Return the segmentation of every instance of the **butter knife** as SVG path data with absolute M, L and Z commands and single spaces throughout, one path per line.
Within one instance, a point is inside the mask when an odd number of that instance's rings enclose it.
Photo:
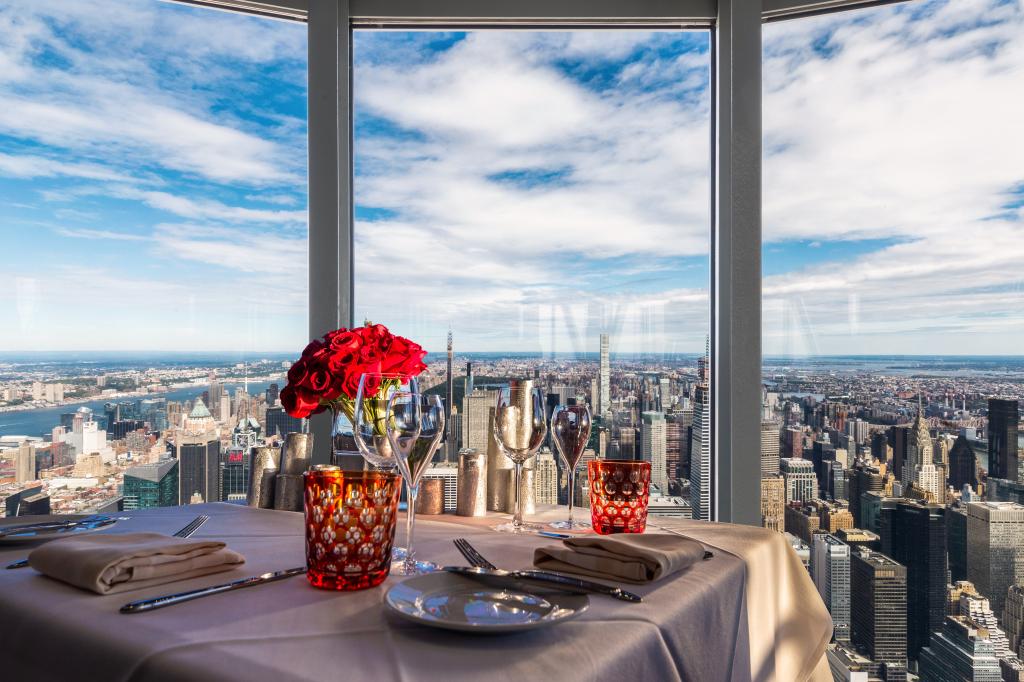
M 148 611 L 211 595 L 235 590 L 275 581 L 306 573 L 306 567 L 302 566 L 240 579 L 230 582 L 194 590 L 135 601 L 126 604 L 120 608 L 120 613 L 136 613 Z
M 489 581 L 493 583 L 500 582 L 530 581 L 541 583 L 567 591 L 602 594 L 621 600 L 635 603 L 642 601 L 642 597 L 634 593 L 600 583 L 567 576 L 551 572 L 530 570 L 514 571 L 509 571 L 498 569 L 487 569 L 475 567 L 447 566 L 443 570 L 456 574 L 479 580 L 485 583 Z

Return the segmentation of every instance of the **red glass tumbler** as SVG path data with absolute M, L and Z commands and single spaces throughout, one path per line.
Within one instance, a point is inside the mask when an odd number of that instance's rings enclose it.
M 651 463 L 631 460 L 604 460 L 590 460 L 588 468 L 589 495 L 593 530 L 602 535 L 621 533 L 643 533 L 646 527 L 651 471 Z
M 378 586 L 389 575 L 401 484 L 398 474 L 373 471 L 344 471 L 337 467 L 320 465 L 304 474 L 305 539 L 307 578 L 312 585 L 320 588 L 338 590 L 358 590 Z

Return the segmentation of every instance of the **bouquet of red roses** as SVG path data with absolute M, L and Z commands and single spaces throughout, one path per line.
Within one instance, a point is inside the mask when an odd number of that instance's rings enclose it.
M 421 373 L 427 367 L 422 361 L 426 353 L 421 346 L 403 337 L 391 334 L 384 325 L 368 323 L 362 327 L 349 330 L 344 328 L 326 334 L 323 338 L 311 341 L 287 373 L 288 385 L 279 393 L 282 404 L 289 415 L 301 419 L 329 408 L 341 409 L 351 417 L 360 380 L 364 373 L 397 374 L 405 380 Z M 379 377 L 375 377 L 364 389 L 368 395 L 376 395 L 381 388 Z

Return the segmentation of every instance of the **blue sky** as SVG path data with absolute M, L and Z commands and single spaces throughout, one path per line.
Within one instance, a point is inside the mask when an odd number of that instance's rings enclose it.
M 357 312 L 438 349 L 450 325 L 462 350 L 593 351 L 600 331 L 611 331 L 617 351 L 684 352 L 700 350 L 707 330 L 709 226 L 708 34 L 701 32 L 360 32 L 355 37 Z M 0 1 L 0 235 L 9 286 L 0 289 L 1 349 L 295 350 L 305 342 L 306 278 L 305 26 L 147 0 Z M 765 26 L 764 347 L 766 353 L 1017 353 L 1024 325 L 1021 283 L 1024 132 L 1024 10 L 1019 0 L 916 1 L 912 3 Z

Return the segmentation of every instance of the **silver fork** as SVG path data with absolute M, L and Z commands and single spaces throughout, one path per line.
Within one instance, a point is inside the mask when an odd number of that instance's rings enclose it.
M 190 537 L 203 525 L 211 518 L 207 515 L 199 515 L 180 530 L 173 534 L 174 537 L 186 538 Z M 30 566 L 27 558 L 10 563 L 6 567 L 6 569 L 16 569 Z
M 471 565 L 479 568 L 483 568 L 495 571 L 497 567 L 485 558 L 464 538 L 458 538 L 453 541 L 457 548 Z

